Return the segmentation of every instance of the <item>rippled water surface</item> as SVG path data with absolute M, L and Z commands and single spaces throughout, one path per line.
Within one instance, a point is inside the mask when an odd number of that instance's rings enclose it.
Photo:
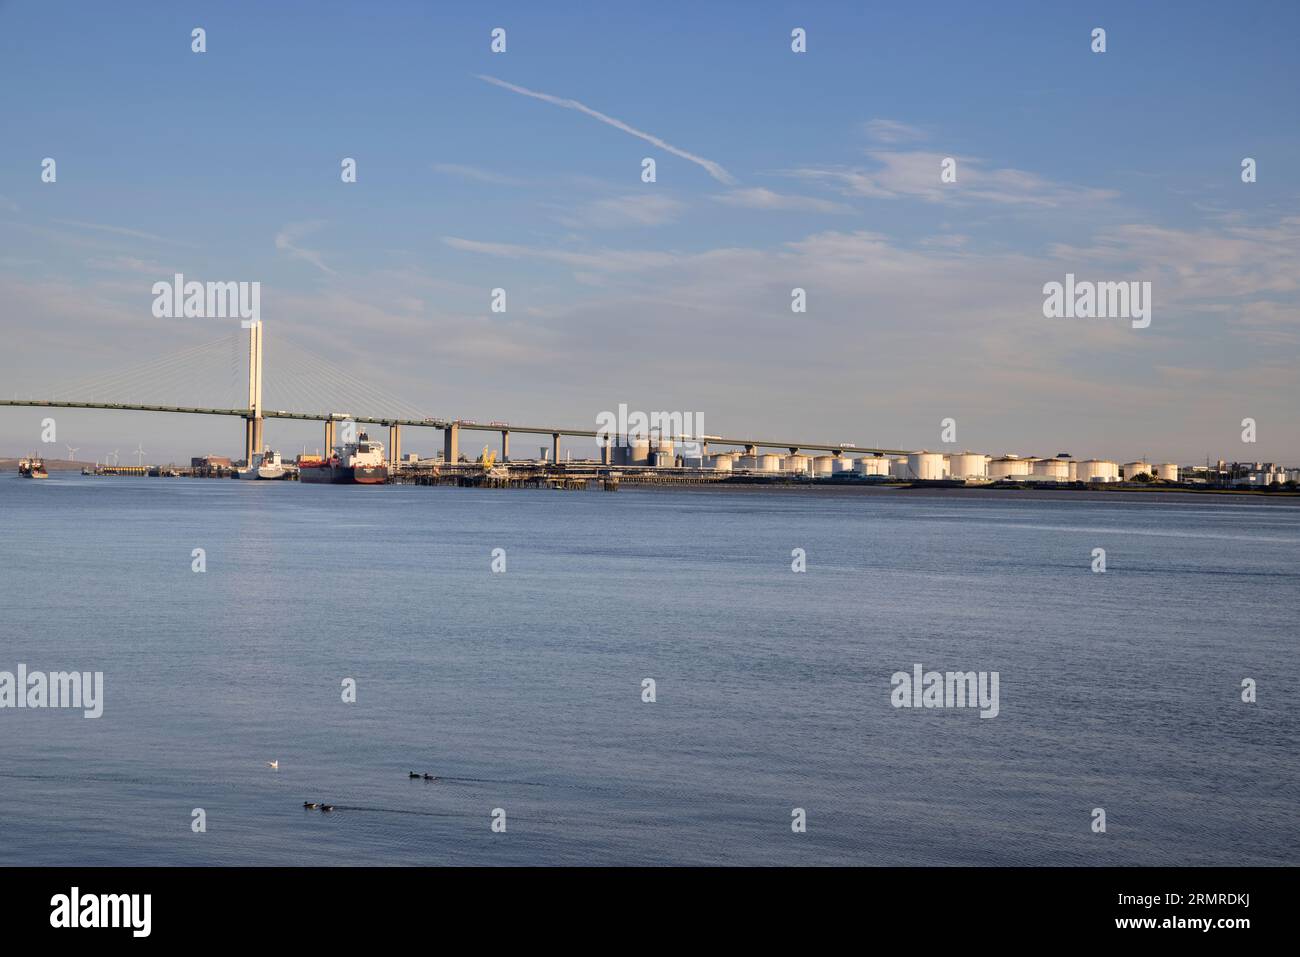
M 42 483 L 0 476 L 0 669 L 104 671 L 105 713 L 96 721 L 62 710 L 0 709 L 0 864 L 324 864 L 610 863 L 843 864 L 1300 864 L 1297 623 L 1300 619 L 1300 500 L 1170 494 L 869 490 L 499 491 L 55 476 Z M 982 720 L 975 710 L 893 709 L 889 677 L 913 668 L 999 672 L 999 715 Z M 1091 833 L 1092 808 L 1106 808 L 1107 834 Z M 807 834 L 791 833 L 791 809 L 806 809 Z M 1107 573 L 1091 572 L 1093 548 L 1106 549 Z M 1240 701 L 1245 677 L 1258 682 L 1258 702 Z M 357 703 L 341 701 L 342 679 L 356 679 Z M 206 810 L 207 833 L 191 832 L 192 809 Z M 490 572 L 494 548 L 506 549 L 507 572 Z M 657 703 L 642 703 L 642 679 L 656 680 Z M 303 800 L 333 802 L 333 814 L 304 811 Z M 807 573 L 790 571 L 794 548 L 806 550 Z M 491 832 L 492 809 L 505 809 L 506 833 Z M 191 571 L 193 548 L 206 550 L 206 573 Z

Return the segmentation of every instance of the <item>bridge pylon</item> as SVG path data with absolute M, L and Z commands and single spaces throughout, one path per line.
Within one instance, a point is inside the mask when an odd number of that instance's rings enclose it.
M 245 417 L 245 459 L 248 464 L 252 464 L 254 455 L 261 452 L 264 446 L 262 403 L 263 355 L 263 336 L 261 319 L 249 323 L 249 384 L 248 403 L 249 415 Z

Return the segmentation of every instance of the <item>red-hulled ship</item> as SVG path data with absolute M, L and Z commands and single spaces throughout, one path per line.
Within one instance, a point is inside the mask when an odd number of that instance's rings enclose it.
M 299 480 L 306 483 L 355 484 L 384 484 L 388 477 L 388 470 L 384 455 L 384 447 L 381 443 L 370 440 L 365 432 L 360 432 L 356 443 L 348 443 L 332 452 L 330 458 L 318 460 L 299 459 Z

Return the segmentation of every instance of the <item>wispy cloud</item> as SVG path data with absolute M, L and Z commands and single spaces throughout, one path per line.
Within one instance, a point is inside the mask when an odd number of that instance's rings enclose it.
M 334 274 L 335 271 L 325 264 L 319 252 L 299 246 L 297 242 L 304 237 L 318 230 L 325 223 L 320 220 L 286 224 L 276 236 L 274 241 L 276 249 L 286 252 L 292 257 L 308 262 L 327 274 Z
M 555 262 L 577 269 L 599 272 L 627 272 L 666 267 L 679 259 L 675 254 L 647 251 L 600 250 L 594 252 L 581 252 L 497 242 L 484 242 L 448 236 L 442 238 L 445 244 L 455 249 L 509 259 L 532 259 Z
M 867 156 L 878 165 L 873 169 L 858 167 L 804 168 L 787 171 L 788 175 L 808 181 L 831 183 L 847 195 L 878 199 L 912 198 L 939 204 L 961 205 L 979 202 L 1052 208 L 1076 203 L 1091 204 L 1113 199 L 1118 195 L 1115 191 L 1072 186 L 1056 182 L 1027 171 L 1010 168 L 991 168 L 981 159 L 955 155 L 957 178 L 955 183 L 941 183 L 941 165 L 947 155 L 939 152 L 868 150 Z
M 112 225 L 59 219 L 54 219 L 53 222 L 62 225 L 83 229 L 102 232 L 160 243 L 173 243 L 174 241 L 156 234 L 134 229 Z
M 582 205 L 558 217 L 560 222 L 572 228 L 590 227 L 611 229 L 633 226 L 659 226 L 675 222 L 686 207 L 683 202 L 661 193 L 632 193 L 603 198 Z
M 922 140 L 926 139 L 928 135 L 924 130 L 899 121 L 885 118 L 875 118 L 864 124 L 865 131 L 870 138 L 878 142 L 892 144 Z
M 671 154 L 701 166 L 717 181 L 730 185 L 736 182 L 735 178 L 718 163 L 671 145 L 659 137 L 637 129 L 624 122 L 593 109 L 578 101 L 528 89 L 488 75 L 476 74 L 477 78 L 507 90 L 537 99 L 568 109 L 576 110 L 624 132 L 650 143 Z
M 712 197 L 715 201 L 744 208 L 779 211 L 838 213 L 850 212 L 851 208 L 843 204 L 814 197 L 780 193 L 761 187 L 734 189 Z
M 125 272 L 148 275 L 162 275 L 165 271 L 164 267 L 154 261 L 126 256 L 116 256 L 114 257 L 99 257 L 88 259 L 86 264 L 91 268 L 111 272 Z
M 515 186 L 522 185 L 522 181 L 518 179 L 470 165 L 443 163 L 436 163 L 431 166 L 432 170 L 436 172 L 457 177 L 468 180 L 495 185 Z

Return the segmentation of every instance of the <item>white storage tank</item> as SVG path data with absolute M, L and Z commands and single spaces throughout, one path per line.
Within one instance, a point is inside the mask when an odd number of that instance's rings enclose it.
M 1068 462 L 1068 481 L 1073 482 L 1078 481 L 1078 464 L 1075 460 L 1071 459 Z
M 1032 474 L 1032 459 L 1023 459 L 1018 456 L 1007 454 L 990 461 L 988 468 L 988 475 L 995 479 L 1002 479 Z
M 1032 474 L 1050 480 L 1063 482 L 1068 480 L 1069 474 L 1068 460 L 1057 458 L 1041 459 L 1034 462 Z
M 763 472 L 777 472 L 781 470 L 782 464 L 782 459 L 779 454 L 762 454 L 757 456 L 757 470 Z
M 812 465 L 810 457 L 801 453 L 793 453 L 786 457 L 785 464 L 785 470 L 797 474 L 807 474 L 811 472 Z
M 734 462 L 737 469 L 753 471 L 757 468 L 757 456 L 753 455 L 742 455 Z
M 1153 466 L 1149 463 L 1140 460 L 1124 464 L 1123 469 L 1123 476 L 1126 481 L 1133 481 L 1138 474 L 1144 474 L 1151 475 L 1155 472 Z
M 832 456 L 834 463 L 834 471 L 836 474 L 853 472 L 854 466 L 853 460 L 846 455 Z
M 967 452 L 955 453 L 949 456 L 949 476 L 956 479 L 985 478 L 988 474 L 988 457 L 982 454 Z
M 648 439 L 629 437 L 625 446 L 622 464 L 633 466 L 645 466 L 650 464 L 650 444 Z
M 888 457 L 877 455 L 859 457 L 854 464 L 855 471 L 859 474 L 885 476 L 889 475 L 891 461 Z
M 1119 468 L 1116 462 L 1105 460 L 1094 460 L 1079 461 L 1077 468 L 1077 477 L 1079 481 L 1088 482 L 1114 482 L 1119 480 Z
M 1177 482 L 1179 479 L 1179 466 L 1175 463 L 1162 463 L 1156 466 L 1156 477 L 1164 481 Z
M 908 464 L 909 470 L 914 478 L 920 480 L 940 480 L 945 478 L 943 462 L 944 456 L 940 453 L 922 451 L 908 455 Z
M 908 458 L 904 456 L 893 459 L 890 466 L 890 476 L 897 479 L 910 479 L 912 475 L 909 465 Z
M 833 474 L 835 466 L 835 457 L 829 454 L 817 456 L 813 461 L 813 473 L 814 477 L 826 477 Z
M 726 454 L 717 455 L 705 457 L 705 468 L 710 468 L 719 471 L 733 471 L 733 456 Z

